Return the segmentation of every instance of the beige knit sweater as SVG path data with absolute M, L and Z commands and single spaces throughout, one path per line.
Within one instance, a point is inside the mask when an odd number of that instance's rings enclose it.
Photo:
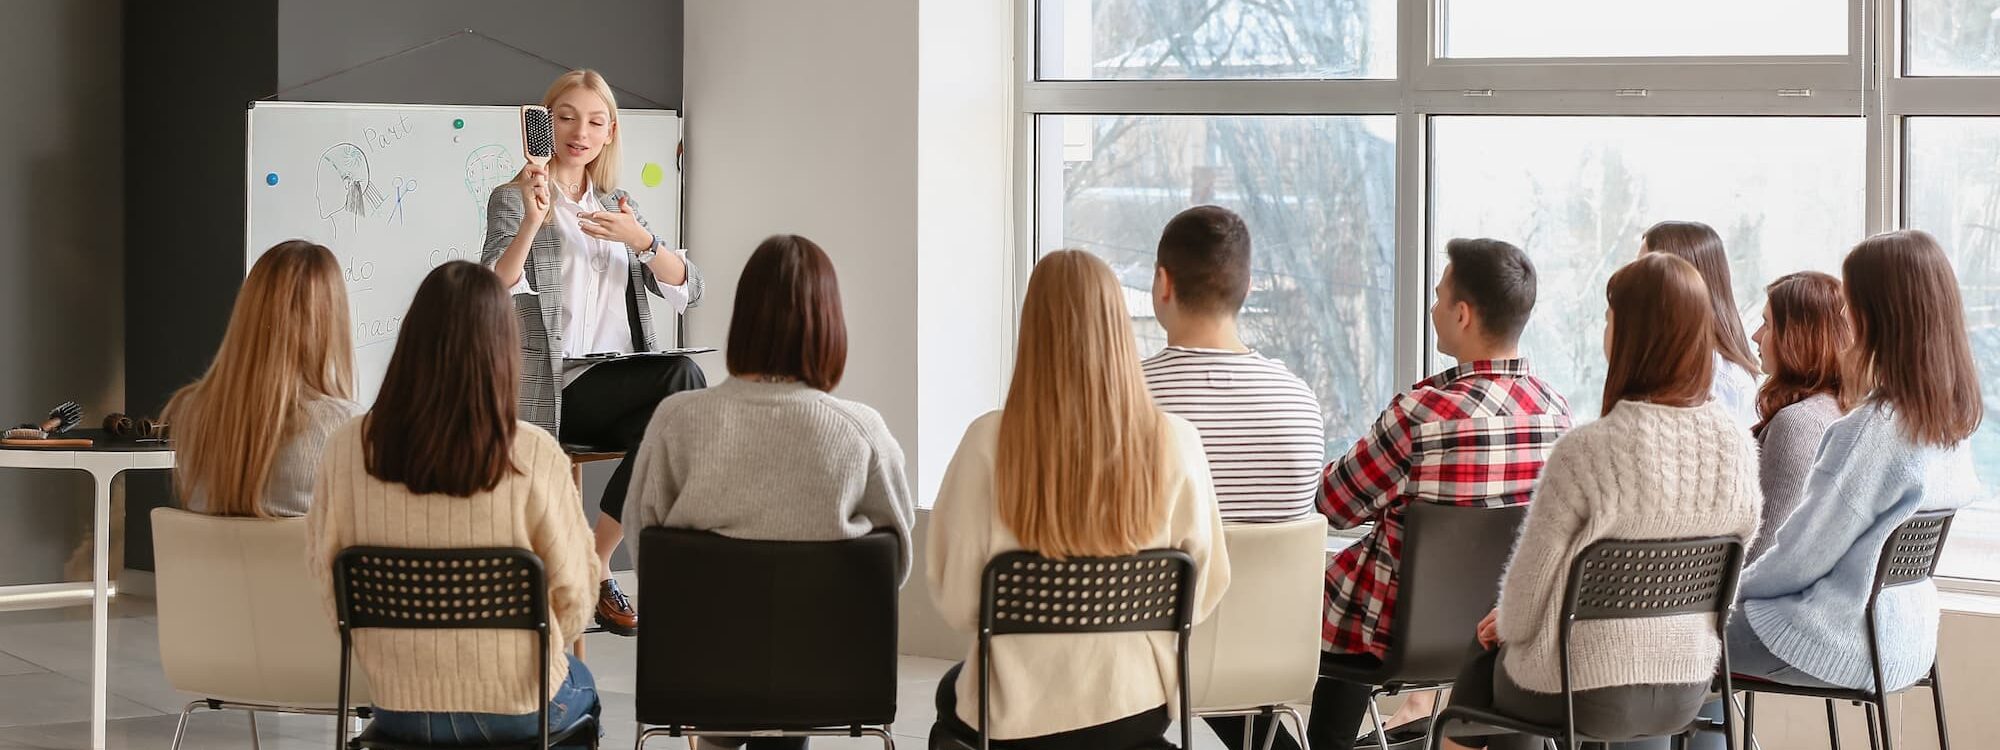
M 1572 430 L 1554 445 L 1533 495 L 1528 516 L 1503 579 L 1498 622 L 1507 676 L 1527 691 L 1561 693 L 1558 617 L 1572 559 L 1598 540 L 1664 540 L 1735 535 L 1748 545 L 1756 535 L 1762 506 L 1756 445 L 1720 401 L 1691 409 L 1622 400 L 1607 416 Z M 1572 641 L 1573 686 L 1578 690 L 1628 685 L 1707 683 L 1713 675 L 1720 653 L 1712 615 L 1678 615 L 1658 618 L 1585 621 L 1575 625 Z
M 544 562 L 551 612 L 550 685 L 559 685 L 567 674 L 566 649 L 582 633 L 594 599 L 596 562 L 580 499 L 560 444 L 543 430 L 527 422 L 517 423 L 511 459 L 520 472 L 506 476 L 494 490 L 466 498 L 410 493 L 404 485 L 378 480 L 365 472 L 361 442 L 363 417 L 348 422 L 329 438 L 308 520 L 310 569 L 319 577 L 329 614 L 333 612 L 332 560 L 351 545 L 426 548 L 513 547 L 531 549 Z M 362 630 L 355 633 L 356 660 L 371 684 L 374 706 L 397 711 L 453 711 L 520 715 L 538 710 L 534 632 L 440 629 L 436 630 Z

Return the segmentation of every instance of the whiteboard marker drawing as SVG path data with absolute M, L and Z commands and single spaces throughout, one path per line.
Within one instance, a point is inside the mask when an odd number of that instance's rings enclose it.
M 327 148 L 321 155 L 317 165 L 314 184 L 315 196 L 320 218 L 327 221 L 335 237 L 339 236 L 344 214 L 359 218 L 380 207 L 386 200 L 370 178 L 368 159 L 362 149 L 352 143 L 342 142 Z M 352 227 L 353 218 L 344 220 Z
M 476 226 L 483 226 L 488 197 L 493 188 L 510 180 L 520 167 L 514 160 L 514 150 L 499 144 L 487 144 L 474 149 L 470 152 L 465 162 L 464 185 L 472 202 Z
M 406 196 L 417 191 L 419 185 L 415 179 L 398 176 L 393 181 L 394 205 L 387 222 L 400 224 L 404 222 L 404 208 Z

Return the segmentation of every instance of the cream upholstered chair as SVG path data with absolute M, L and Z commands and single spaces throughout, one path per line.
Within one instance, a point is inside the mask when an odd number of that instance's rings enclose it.
M 1269 524 L 1229 524 L 1224 530 L 1231 571 L 1230 584 L 1216 611 L 1193 631 L 1192 662 L 1193 713 L 1199 716 L 1289 716 L 1302 743 L 1306 733 L 1302 717 L 1289 704 L 1310 702 L 1318 674 L 1327 523 L 1316 513 L 1302 520 Z M 1260 747 L 1267 738 L 1255 738 Z
M 255 747 L 257 711 L 334 716 L 338 698 L 340 643 L 319 583 L 307 570 L 305 520 L 216 517 L 170 508 L 152 510 L 160 655 L 167 680 L 177 690 L 204 696 L 183 708 L 171 747 L 179 750 L 189 715 L 197 709 L 249 711 Z M 357 677 L 352 693 L 356 705 L 367 705 L 369 697 L 365 681 Z

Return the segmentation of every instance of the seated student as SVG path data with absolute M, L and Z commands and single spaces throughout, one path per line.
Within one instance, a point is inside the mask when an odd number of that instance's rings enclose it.
M 1168 223 L 1159 242 L 1153 297 L 1155 315 L 1168 334 L 1167 348 L 1141 363 L 1147 385 L 1160 409 L 1191 421 L 1200 432 L 1224 522 L 1275 522 L 1295 520 L 1314 514 L 1319 469 L 1325 460 L 1324 419 L 1313 391 L 1281 362 L 1260 355 L 1241 342 L 1236 319 L 1250 287 L 1251 241 L 1247 227 L 1238 215 L 1218 206 L 1200 206 L 1181 212 Z
M 1846 312 L 1839 280 L 1821 272 L 1801 272 L 1786 275 L 1769 284 L 1763 322 L 1754 335 L 1766 378 L 1756 401 L 1761 421 L 1752 430 L 1760 445 L 1760 476 L 1765 505 L 1762 515 L 1766 532 L 1749 551 L 1748 560 L 1753 561 L 1770 549 L 1771 534 L 1787 520 L 1799 503 L 1819 445 L 1828 427 L 1844 413 L 1839 398 L 1842 384 L 1841 357 L 1852 342 L 1852 329 Z
M 236 299 L 230 322 L 212 365 L 200 379 L 180 389 L 170 401 L 163 420 L 173 425 L 177 462 L 174 472 L 176 491 L 188 510 L 222 516 L 295 517 L 307 514 L 325 440 L 334 429 L 362 411 L 352 400 L 355 387 L 346 286 L 337 259 L 326 247 L 295 239 L 269 248 L 253 265 Z
M 1775 533 L 1770 550 L 1742 575 L 1740 613 L 1728 626 L 1733 670 L 1741 673 L 1796 685 L 1864 689 L 1874 683 L 1862 616 L 1883 544 L 1894 529 L 1919 511 L 1962 508 L 1980 492 L 1966 443 L 1983 415 L 1980 382 L 1970 351 L 1959 287 L 1945 252 L 1926 232 L 1906 230 L 1876 235 L 1858 244 L 1843 263 L 1845 299 L 1855 338 L 1842 391 L 1855 409 L 1828 428 L 1797 510 Z M 1905 687 L 1927 672 L 1934 660 L 1939 614 L 1934 588 L 1929 582 L 1883 591 L 1876 603 L 1885 679 L 1890 689 Z
M 654 415 L 637 458 L 625 521 L 628 549 L 638 550 L 638 534 L 651 525 L 701 530 L 746 540 L 825 541 L 860 537 L 878 529 L 891 529 L 902 542 L 905 575 L 911 554 L 910 533 L 914 512 L 901 448 L 876 410 L 829 394 L 840 381 L 846 360 L 847 337 L 836 276 L 830 257 L 809 238 L 781 234 L 765 240 L 749 258 L 738 284 L 726 350 L 730 379 L 708 389 L 683 392 L 665 399 Z M 805 748 L 805 738 L 749 739 L 750 748 Z M 744 740 L 702 738 L 705 746 L 736 747 Z
M 1145 389 L 1120 285 L 1106 263 L 1082 251 L 1060 251 L 1044 257 L 1034 269 L 1022 307 L 1014 377 L 1003 408 L 974 421 L 949 464 L 933 511 L 927 553 L 927 576 L 937 610 L 952 627 L 969 632 L 978 628 L 984 567 L 995 555 L 1020 549 L 1058 558 L 1123 556 L 1146 549 L 1173 548 L 1189 553 L 1195 563 L 1194 612 L 1198 621 L 1214 610 L 1231 578 L 1215 498 L 1198 433 L 1187 421 L 1157 409 Z M 1173 632 L 1005 636 L 992 642 L 992 736 L 995 748 L 1116 750 L 1158 746 L 1169 723 L 1169 705 L 1177 691 Z M 973 736 L 979 715 L 977 671 L 953 667 L 938 686 L 935 736 Z
M 1568 402 L 1550 386 L 1532 374 L 1517 345 L 1532 312 L 1537 292 L 1535 268 L 1524 252 L 1509 243 L 1489 239 L 1453 239 L 1447 245 L 1448 264 L 1440 278 L 1431 315 L 1439 352 L 1459 360 L 1459 365 L 1427 379 L 1393 401 L 1370 432 L 1342 458 L 1327 467 L 1321 509 L 1337 528 L 1351 528 L 1374 521 L 1374 529 L 1336 556 L 1327 568 L 1323 661 L 1375 664 L 1388 653 L 1406 506 L 1414 502 L 1503 508 L 1526 503 L 1549 449 L 1571 425 Z M 1316 687 L 1308 732 L 1311 747 L 1333 750 L 1353 749 L 1372 686 L 1322 678 Z M 1465 573 L 1498 578 L 1499 570 Z
M 545 668 L 551 688 L 550 731 L 563 731 L 600 709 L 591 673 L 566 648 L 581 635 L 592 610 L 596 567 L 592 542 L 566 456 L 554 436 L 518 418 L 514 392 L 519 362 L 513 305 L 496 274 L 477 264 L 457 260 L 435 268 L 422 282 L 406 316 L 375 405 L 367 414 L 344 425 L 329 439 L 308 523 L 310 567 L 322 580 L 330 612 L 333 607 L 332 564 L 342 550 L 356 545 L 413 548 L 519 547 L 541 558 L 548 588 L 551 653 L 548 665 L 537 664 L 537 636 L 533 631 L 369 629 L 354 633 L 355 660 L 372 685 L 375 730 L 392 741 L 442 745 L 524 742 L 537 737 L 538 672 Z
M 1476 628 L 1480 654 L 1455 681 L 1452 704 L 1484 707 L 1537 723 L 1562 724 L 1565 720 L 1558 621 L 1570 563 L 1589 545 L 1602 540 L 1664 540 L 1721 536 L 1754 539 L 1760 511 L 1756 447 L 1723 404 L 1710 398 L 1712 312 L 1701 274 L 1686 260 L 1649 253 L 1614 273 L 1609 283 L 1605 341 L 1607 364 L 1602 417 L 1563 436 L 1549 455 L 1503 581 L 1498 608 Z M 1689 725 L 1706 696 L 1721 653 L 1712 614 L 1589 621 L 1576 625 L 1570 643 L 1576 728 L 1588 735 L 1612 741 L 1674 733 Z M 1457 746 L 1483 744 L 1486 738 L 1465 738 Z
M 1730 267 L 1722 239 L 1709 225 L 1691 221 L 1663 221 L 1643 232 L 1639 254 L 1654 252 L 1670 254 L 1688 261 L 1700 272 L 1709 291 L 1715 328 L 1714 332 L 1716 365 L 1711 394 L 1728 408 L 1742 426 L 1748 428 L 1760 421 L 1757 411 L 1757 382 L 1754 374 L 1761 369 L 1751 351 L 1733 295 Z

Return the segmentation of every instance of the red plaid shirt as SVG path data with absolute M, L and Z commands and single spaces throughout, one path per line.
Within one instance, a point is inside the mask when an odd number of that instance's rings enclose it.
M 1345 530 L 1373 520 L 1375 529 L 1334 557 L 1327 568 L 1323 648 L 1329 652 L 1383 656 L 1388 651 L 1407 503 L 1425 501 L 1471 506 L 1502 507 L 1526 504 L 1552 445 L 1572 425 L 1566 400 L 1543 381 L 1531 375 L 1524 359 L 1473 361 L 1435 375 L 1395 399 L 1365 438 L 1325 470 L 1320 508 L 1334 526 Z

